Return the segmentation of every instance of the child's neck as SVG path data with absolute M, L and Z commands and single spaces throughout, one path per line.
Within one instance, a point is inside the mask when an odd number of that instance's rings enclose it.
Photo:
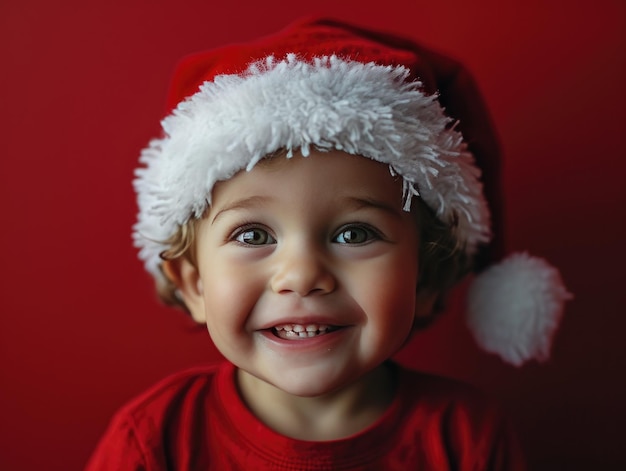
M 318 397 L 300 397 L 287 393 L 264 381 L 259 379 L 240 369 L 237 372 L 238 387 L 243 400 L 258 419 L 277 432 L 295 439 L 311 441 L 323 441 L 345 438 L 364 430 L 382 416 L 393 400 L 395 388 L 394 376 L 389 365 L 383 364 L 353 383 L 339 390 Z

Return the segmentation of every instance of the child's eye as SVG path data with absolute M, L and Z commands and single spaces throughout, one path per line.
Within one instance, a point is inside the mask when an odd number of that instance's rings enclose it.
M 235 235 L 234 240 L 245 245 L 265 245 L 277 243 L 273 236 L 269 234 L 269 232 L 261 228 L 245 228 Z
M 342 244 L 363 244 L 380 238 L 378 234 L 373 230 L 367 227 L 361 226 L 349 226 L 341 229 L 339 233 L 335 237 L 332 241 Z

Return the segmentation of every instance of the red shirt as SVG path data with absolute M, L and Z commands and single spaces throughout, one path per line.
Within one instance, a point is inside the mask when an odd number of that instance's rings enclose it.
M 177 374 L 161 382 L 131 402 L 117 413 L 87 466 L 87 471 L 252 470 L 318 471 L 323 470 L 414 470 L 435 471 L 523 470 L 519 453 L 511 434 L 497 409 L 472 389 L 457 382 L 406 370 L 396 366 L 398 385 L 394 402 L 380 419 L 370 427 L 349 438 L 320 442 L 296 440 L 279 434 L 263 424 L 246 408 L 235 388 L 235 367 L 226 362 L 220 366 L 198 368 Z

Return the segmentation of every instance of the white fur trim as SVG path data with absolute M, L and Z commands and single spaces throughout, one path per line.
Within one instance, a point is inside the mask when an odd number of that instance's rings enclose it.
M 565 288 L 558 270 L 550 265 L 543 259 L 532 257 L 525 253 L 518 253 L 510 256 L 479 275 L 473 281 L 468 294 L 467 323 L 479 346 L 489 352 L 498 354 L 502 359 L 518 367 L 528 360 L 535 359 L 543 362 L 549 358 L 552 339 L 562 316 L 564 302 L 573 296 Z
M 384 66 L 341 59 L 334 56 L 321 57 L 305 63 L 292 54 L 278 62 L 272 57 L 254 64 L 243 75 L 223 75 L 203 84 L 198 92 L 180 104 L 162 123 L 164 137 L 151 142 L 139 159 L 144 166 L 136 171 L 135 188 L 138 194 L 139 212 L 133 238 L 148 271 L 157 277 L 161 276 L 159 254 L 168 247 L 163 243 L 183 224 L 191 218 L 200 218 L 210 203 L 212 188 L 217 181 L 228 179 L 243 169 L 250 170 L 263 157 L 285 147 L 289 156 L 299 148 L 305 157 L 312 147 L 322 150 L 335 149 L 364 156 L 389 164 L 392 171 L 404 178 L 405 209 L 409 208 L 411 197 L 418 194 L 442 221 L 455 227 L 456 236 L 470 254 L 490 239 L 490 216 L 479 179 L 480 173 L 459 132 L 455 131 L 435 96 L 427 96 L 420 89 L 420 82 L 407 82 L 409 71 L 403 67 Z

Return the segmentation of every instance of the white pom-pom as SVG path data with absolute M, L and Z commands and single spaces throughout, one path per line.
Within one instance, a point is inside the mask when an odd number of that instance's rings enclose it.
M 550 265 L 543 259 L 532 257 L 525 253 L 516 253 L 477 276 L 469 290 L 468 297 L 467 324 L 478 345 L 488 352 L 497 354 L 505 361 L 520 367 L 525 361 L 533 359 L 544 361 L 549 358 L 552 339 L 562 317 L 564 302 L 572 297 L 565 287 L 558 270 Z

